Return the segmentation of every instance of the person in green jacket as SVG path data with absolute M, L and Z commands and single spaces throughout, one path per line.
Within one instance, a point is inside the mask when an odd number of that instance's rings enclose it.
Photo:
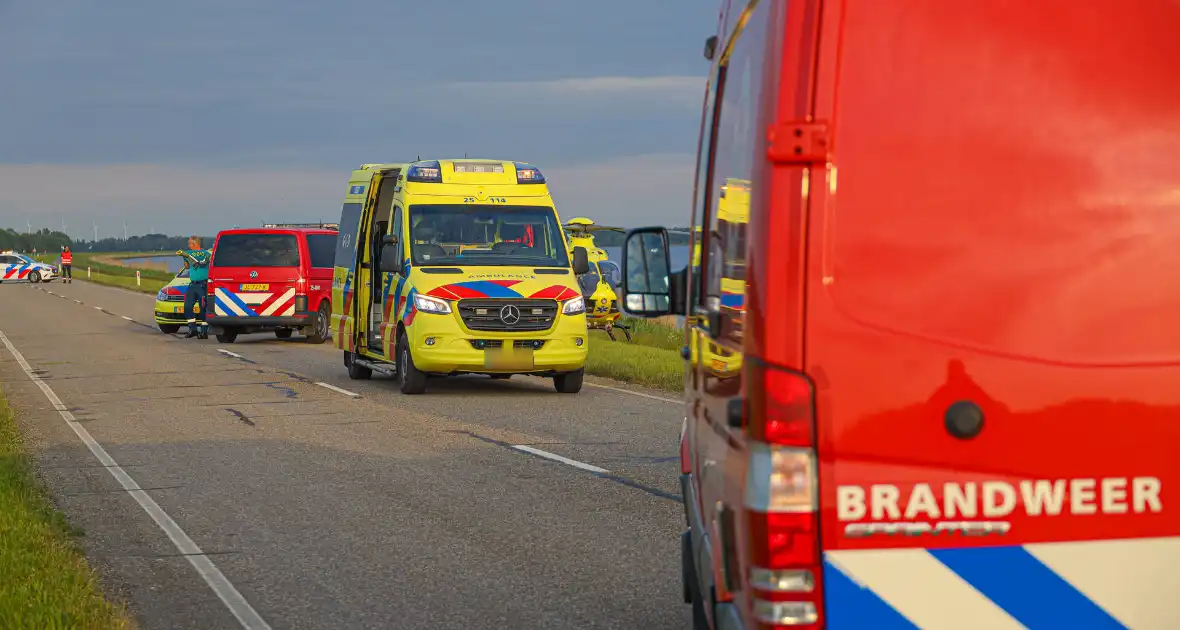
M 185 258 L 189 271 L 190 282 L 186 293 L 184 305 L 184 313 L 189 327 L 189 331 L 185 338 L 197 337 L 201 339 L 208 339 L 208 327 L 206 321 L 207 303 L 206 296 L 209 265 L 212 255 L 210 251 L 202 248 L 201 238 L 197 236 L 191 236 L 188 241 L 188 250 L 178 250 L 177 254 Z M 194 313 L 194 308 L 196 304 L 200 305 L 199 313 Z

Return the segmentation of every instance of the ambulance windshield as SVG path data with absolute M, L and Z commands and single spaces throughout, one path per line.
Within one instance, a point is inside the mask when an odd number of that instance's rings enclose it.
M 555 212 L 549 207 L 500 205 L 496 204 L 449 204 L 445 205 L 412 205 L 409 210 L 412 259 L 415 265 L 568 267 L 570 263 Z

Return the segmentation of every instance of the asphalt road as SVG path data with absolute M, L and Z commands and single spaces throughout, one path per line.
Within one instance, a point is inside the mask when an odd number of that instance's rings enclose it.
M 689 628 L 689 608 L 680 601 L 678 534 L 684 524 L 677 484 L 677 440 L 683 408 L 672 396 L 595 380 L 576 396 L 556 395 L 549 380 L 521 377 L 506 381 L 469 377 L 433 381 L 425 396 L 402 396 L 389 378 L 350 381 L 336 349 L 262 335 L 241 336 L 232 346 L 162 334 L 152 324 L 152 296 L 79 282 L 68 285 L 0 285 L 0 332 L 11 348 L 0 348 L 0 380 L 28 432 L 38 462 L 60 508 L 85 532 L 84 546 L 109 590 L 125 600 L 144 628 L 445 628 Z

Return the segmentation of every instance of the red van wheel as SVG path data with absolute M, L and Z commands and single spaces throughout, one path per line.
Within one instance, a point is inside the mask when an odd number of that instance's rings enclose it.
M 326 301 L 320 305 L 316 315 L 316 320 L 312 327 L 312 331 L 307 335 L 306 340 L 308 343 L 319 344 L 326 342 L 330 337 L 330 307 Z

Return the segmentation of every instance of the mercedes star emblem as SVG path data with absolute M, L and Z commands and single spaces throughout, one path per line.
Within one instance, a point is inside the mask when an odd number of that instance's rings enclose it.
M 507 325 L 513 325 L 519 322 L 521 315 L 519 308 L 513 305 L 506 305 L 500 309 L 500 318 L 503 323 Z

